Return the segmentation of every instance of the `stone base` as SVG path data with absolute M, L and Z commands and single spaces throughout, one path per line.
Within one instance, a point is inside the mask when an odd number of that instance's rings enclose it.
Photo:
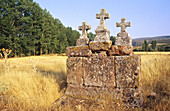
M 89 38 L 85 37 L 87 38 L 83 37 L 85 38 L 81 38 L 77 39 L 76 46 L 84 45 L 88 45 L 89 43 Z
M 110 31 L 108 30 L 107 29 L 105 25 L 99 25 L 95 31 L 96 33 L 96 38 L 95 36 L 94 41 L 109 41 L 110 39 Z
M 122 46 L 127 45 L 132 46 L 132 41 L 131 37 L 127 34 L 126 36 L 122 36 L 124 35 L 116 37 L 115 45 L 124 45 Z
M 139 84 L 139 78 L 141 74 L 141 60 L 140 56 L 106 56 L 106 55 L 105 51 L 101 51 L 101 53 L 95 54 L 90 55 L 92 56 L 86 57 L 69 57 L 67 61 L 67 80 L 68 86 L 66 92 L 67 95 L 82 96 L 84 95 L 89 96 L 110 95 L 112 95 L 112 98 L 121 100 L 122 101 L 127 105 L 134 107 L 135 106 L 140 106 L 142 103 L 142 92 L 141 88 Z
M 108 55 L 111 56 L 120 55 L 118 56 L 129 55 L 133 55 L 133 46 L 127 46 L 129 45 L 124 46 L 122 45 L 120 46 L 115 45 L 111 46 L 111 48 L 112 49 L 108 50 Z
M 112 45 L 112 41 L 98 41 L 100 42 L 96 41 L 91 41 L 89 44 L 90 49 L 94 51 L 105 51 L 110 49 Z
M 66 91 L 66 95 L 70 96 L 79 97 L 85 96 L 90 97 L 100 97 L 98 96 L 107 97 L 105 98 L 110 97 L 113 99 L 117 100 L 121 100 L 126 105 L 130 107 L 141 107 L 141 106 L 143 102 L 143 97 L 142 93 L 143 94 L 141 89 L 137 88 L 138 89 L 130 88 L 109 88 L 99 87 L 83 86 L 77 86 L 69 84 Z
M 72 57 L 86 57 L 91 55 L 92 53 L 92 52 L 89 48 L 89 46 L 85 45 L 83 46 L 77 46 L 67 47 L 66 52 L 67 56 Z

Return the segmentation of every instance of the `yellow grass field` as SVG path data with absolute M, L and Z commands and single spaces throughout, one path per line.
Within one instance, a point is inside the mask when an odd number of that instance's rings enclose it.
M 3 59 L 0 60 L 0 111 L 5 109 L 10 110 L 40 110 L 38 111 L 45 110 L 51 110 L 51 107 L 54 101 L 61 97 L 64 93 L 66 86 L 66 62 L 67 56 L 60 56 L 54 55 L 52 56 L 36 56 L 20 58 L 12 58 L 8 59 L 7 64 L 5 64 Z M 153 110 L 163 111 L 170 110 L 170 70 L 170 53 L 163 52 L 159 53 L 147 53 L 149 54 L 144 53 L 134 53 L 141 55 L 142 69 L 142 74 L 140 82 L 143 88 L 144 96 L 144 104 L 143 109 L 148 111 Z M 148 95 L 153 95 L 151 94 L 156 94 L 156 98 L 148 98 Z

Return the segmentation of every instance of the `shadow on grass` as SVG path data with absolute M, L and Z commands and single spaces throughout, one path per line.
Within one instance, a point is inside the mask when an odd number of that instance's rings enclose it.
M 40 68 L 38 68 L 37 72 L 38 72 L 44 76 L 48 76 L 49 78 L 49 76 L 55 79 L 56 81 L 56 83 L 58 83 L 60 87 L 60 90 L 58 91 L 60 91 L 67 87 L 67 77 L 65 72 L 63 71 L 56 72 L 51 70 L 44 70 Z

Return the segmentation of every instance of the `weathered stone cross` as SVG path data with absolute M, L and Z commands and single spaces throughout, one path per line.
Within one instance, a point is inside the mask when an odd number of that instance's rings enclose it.
M 116 23 L 117 28 L 118 27 L 121 27 L 121 32 L 126 32 L 126 27 L 130 27 L 131 25 L 131 23 L 130 22 L 126 22 L 126 20 L 127 19 L 123 18 L 121 19 L 121 23 Z
M 82 26 L 79 26 L 79 30 L 82 30 L 82 36 L 87 36 L 87 32 L 90 28 L 91 30 L 91 25 L 87 25 L 87 23 L 86 22 L 82 22 Z
M 105 19 L 109 19 L 110 18 L 110 14 L 105 12 L 107 11 L 105 9 L 101 9 L 101 14 L 96 14 L 96 18 L 99 19 L 100 19 L 100 25 L 105 25 Z

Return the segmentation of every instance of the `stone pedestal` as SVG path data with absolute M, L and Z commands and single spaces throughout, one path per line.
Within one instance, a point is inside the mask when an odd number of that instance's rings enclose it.
M 132 39 L 128 36 L 124 36 L 120 37 L 116 37 L 116 40 L 115 45 L 126 45 L 130 46 L 131 45 L 132 47 Z
M 101 96 L 106 96 L 111 95 L 111 98 L 121 100 L 126 106 L 133 107 L 141 107 L 143 100 L 142 93 L 142 89 L 140 86 L 141 64 L 141 60 L 140 56 L 133 55 L 133 50 L 132 41 L 130 37 L 126 31 L 126 27 L 130 27 L 130 22 L 125 22 L 125 18 L 122 18 L 121 23 L 117 23 L 117 27 L 121 27 L 121 32 L 117 36 L 116 41 L 116 45 L 112 46 L 112 41 L 110 41 L 110 34 L 105 25 L 105 20 L 111 16 L 102 8 L 101 14 L 96 14 L 96 18 L 100 18 L 100 24 L 95 31 L 96 35 L 95 39 L 88 44 L 87 35 L 86 29 L 90 29 L 90 26 L 86 26 L 86 23 L 83 23 L 79 29 L 83 30 L 82 35 L 77 41 L 77 46 L 67 48 L 67 54 L 69 57 L 67 60 L 67 81 L 68 87 L 67 85 L 66 95 L 73 97 L 79 97 L 84 96 L 93 97 L 103 95 Z
M 76 45 L 79 46 L 84 45 L 88 45 L 89 43 L 89 39 L 84 37 L 79 37 L 81 38 L 77 39 Z
M 139 79 L 141 75 L 141 60 L 140 56 L 103 56 L 99 53 L 100 54 L 92 54 L 91 56 L 87 57 L 69 57 L 67 61 L 67 80 L 68 86 L 66 91 L 66 95 L 75 96 L 91 96 L 108 95 L 112 95 L 113 99 L 118 99 L 123 101 L 127 106 L 132 107 L 137 106 L 141 106 L 143 101 L 142 94 L 142 90 L 140 86 L 140 82 Z
M 99 25 L 97 29 L 95 30 L 96 34 L 96 38 L 95 36 L 94 41 L 110 41 L 110 32 L 111 31 L 107 30 L 106 26 L 102 25 Z

